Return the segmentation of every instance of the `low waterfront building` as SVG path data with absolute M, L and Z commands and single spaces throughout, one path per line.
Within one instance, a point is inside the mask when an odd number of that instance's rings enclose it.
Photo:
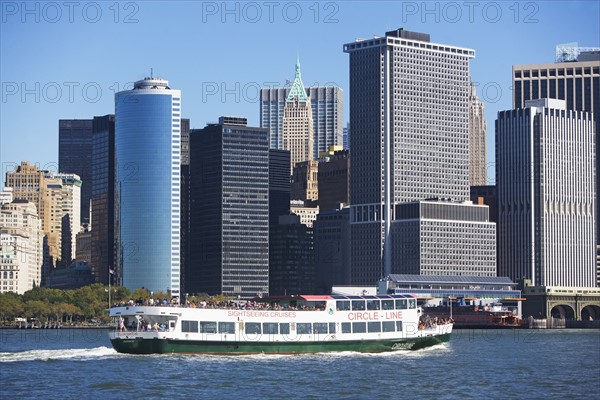
M 526 318 L 530 316 L 536 319 L 544 319 L 555 318 L 567 320 L 581 320 L 585 321 L 594 320 L 600 320 L 600 287 L 575 287 L 553 286 L 527 286 L 531 282 L 527 280 L 523 289 L 523 296 L 528 300 L 524 302 L 523 309 L 523 317 Z
M 484 306 L 499 303 L 514 309 L 521 316 L 521 291 L 517 289 L 517 284 L 506 277 L 486 276 L 431 275 L 392 274 L 379 282 L 379 294 L 414 294 L 429 306 L 446 305 L 450 302 L 462 305 Z

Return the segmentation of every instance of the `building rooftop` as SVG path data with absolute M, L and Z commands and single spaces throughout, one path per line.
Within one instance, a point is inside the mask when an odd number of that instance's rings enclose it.
M 473 276 L 433 275 L 396 274 L 390 274 L 387 279 L 394 282 L 413 283 L 429 283 L 452 284 L 465 284 L 488 285 L 517 285 L 509 277 L 495 277 Z
M 290 91 L 286 100 L 288 102 L 292 102 L 296 101 L 296 99 L 300 102 L 308 102 L 308 96 L 306 95 L 306 91 L 303 84 L 301 78 L 300 65 L 299 58 L 296 63 L 295 72 L 295 79 L 291 87 Z

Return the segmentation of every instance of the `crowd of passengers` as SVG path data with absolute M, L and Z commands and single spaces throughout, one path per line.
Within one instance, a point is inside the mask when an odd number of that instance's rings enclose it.
M 250 301 L 211 301 L 213 300 L 195 302 L 189 301 L 184 305 L 177 303 L 176 299 L 169 300 L 167 299 L 154 299 L 150 298 L 145 300 L 140 298 L 135 302 L 132 298 L 127 302 L 123 301 L 112 306 L 115 307 L 138 306 L 161 306 L 165 307 L 172 306 L 176 306 L 190 308 L 227 309 L 244 310 L 271 310 L 278 311 L 283 310 L 306 311 L 325 310 L 325 304 L 315 307 L 311 307 L 304 305 L 290 305 L 282 306 L 278 303 L 273 303 Z
M 438 325 L 443 325 L 448 323 L 452 323 L 454 322 L 452 318 L 447 318 L 435 317 L 433 318 L 428 318 L 419 322 L 419 329 L 429 329 L 434 328 Z

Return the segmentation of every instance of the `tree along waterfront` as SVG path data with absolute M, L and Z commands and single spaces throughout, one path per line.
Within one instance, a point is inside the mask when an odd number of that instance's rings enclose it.
M 30 321 L 37 321 L 37 325 L 45 325 L 50 323 L 57 325 L 104 324 L 110 322 L 107 311 L 109 304 L 109 287 L 101 284 L 94 284 L 71 290 L 65 290 L 37 287 L 20 295 L 11 292 L 7 293 L 0 293 L 0 324 L 4 326 L 20 325 L 14 321 L 20 318 Z M 143 288 L 135 290 L 132 294 L 126 287 L 110 286 L 111 302 L 115 304 L 126 302 L 132 299 L 139 300 L 146 300 L 152 296 L 162 299 L 170 299 L 170 295 L 165 293 L 151 293 Z

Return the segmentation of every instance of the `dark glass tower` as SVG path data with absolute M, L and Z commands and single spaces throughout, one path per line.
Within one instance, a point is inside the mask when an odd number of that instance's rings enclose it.
M 192 293 L 224 294 L 246 298 L 254 297 L 259 293 L 269 293 L 269 144 L 268 129 L 247 127 L 245 118 L 221 117 L 218 124 L 210 124 L 203 129 L 190 130 L 190 236 L 189 267 L 185 272 L 185 292 Z
M 86 119 L 80 120 L 75 119 L 71 120 L 59 120 L 59 172 L 78 174 L 82 182 L 81 193 L 81 200 L 80 223 L 88 223 L 90 218 L 90 202 L 93 186 L 91 165 L 92 163 L 92 119 Z
M 291 188 L 289 168 L 290 162 L 290 152 L 286 150 L 269 149 L 269 224 L 274 225 L 278 223 L 279 216 L 288 214 L 290 209 L 290 192 Z
M 115 184 L 116 180 L 115 169 L 115 119 L 113 114 L 93 118 L 92 159 L 91 166 L 93 183 L 92 190 L 92 226 L 91 265 L 96 281 L 107 285 L 109 277 L 109 266 L 115 266 L 115 221 L 116 217 L 115 208 Z
M 270 241 L 269 286 L 271 295 L 283 295 L 315 293 L 315 277 L 313 231 L 312 229 L 300 223 L 300 218 L 296 215 L 284 215 L 279 218 L 279 224 L 270 226 Z

